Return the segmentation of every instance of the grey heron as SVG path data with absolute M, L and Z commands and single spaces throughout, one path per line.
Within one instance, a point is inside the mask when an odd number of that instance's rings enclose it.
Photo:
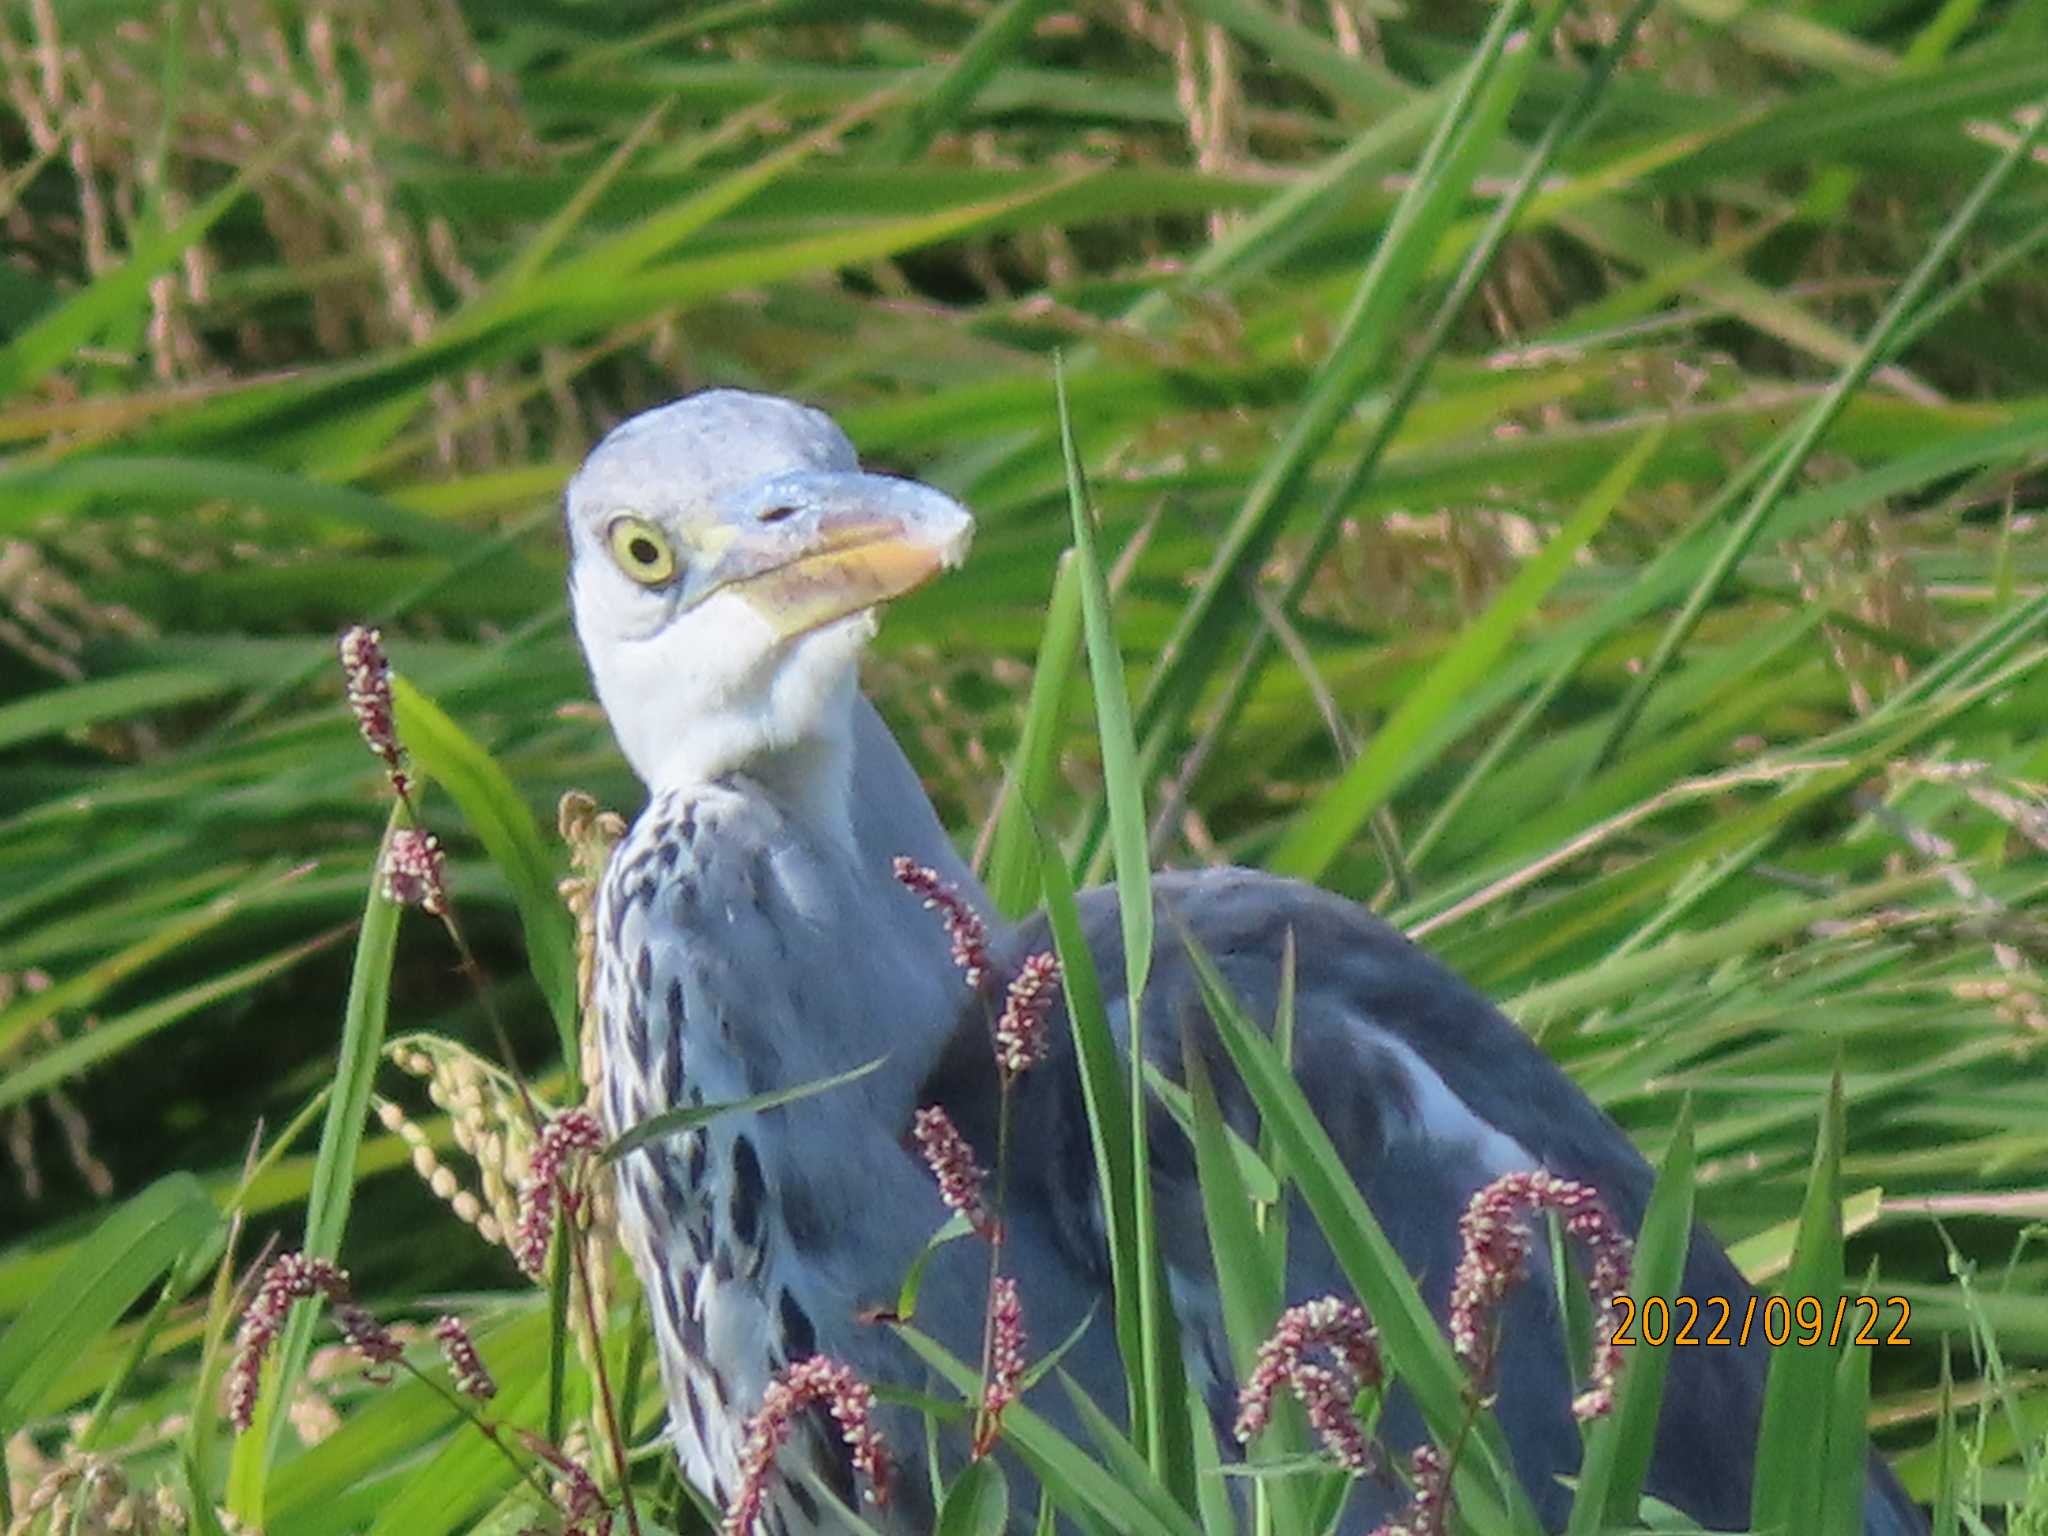
M 939 1102 L 973 1143 L 993 1145 L 994 1073 L 942 930 L 890 871 L 906 855 L 986 911 L 983 895 L 856 675 L 879 606 L 962 559 L 972 520 L 939 490 L 862 471 L 850 441 L 825 414 L 785 400 L 719 389 L 632 418 L 597 445 L 566 497 L 574 621 L 604 711 L 649 800 L 609 863 L 598 900 L 596 991 L 604 1045 L 603 1106 L 614 1135 L 667 1108 L 739 1099 L 883 1062 L 865 1077 L 796 1106 L 730 1117 L 632 1151 L 618 1169 L 622 1233 L 651 1302 L 674 1444 L 687 1477 L 722 1505 L 736 1492 L 746 1419 L 790 1363 L 825 1352 L 877 1383 L 922 1387 L 925 1371 L 875 1316 L 947 1213 L 908 1132 L 918 1109 Z M 1444 1308 L 1466 1200 L 1503 1171 L 1538 1168 L 1595 1186 L 1630 1231 L 1641 1221 L 1651 1172 L 1623 1132 L 1487 1000 L 1389 926 L 1337 895 L 1258 873 L 1232 868 L 1161 875 L 1155 897 L 1211 953 L 1251 1011 L 1270 1017 L 1288 933 L 1298 948 L 1296 1065 L 1301 1084 L 1370 1206 L 1435 1308 Z M 1106 1409 L 1124 1401 L 1092 1155 L 1071 1047 L 1057 1026 L 1050 1060 L 1018 1084 L 1004 1220 L 1006 1259 L 1038 1338 L 1056 1340 L 1095 1317 L 1062 1366 Z M 1766 1356 L 1760 1340 L 1746 1348 L 1675 1350 L 1647 1490 L 1714 1528 L 1746 1524 Z M 1553 1300 L 1532 1284 L 1511 1299 L 1497 1365 L 1497 1410 L 1520 1478 L 1545 1521 L 1561 1523 L 1581 1445 Z M 1226 1440 L 1235 1389 L 1187 1143 L 1165 1122 L 1152 1138 L 1154 1203 L 1187 1363 Z M 929 1266 L 917 1321 L 963 1358 L 979 1348 L 987 1276 L 966 1244 L 953 1244 Z M 1145 1011 L 1147 1052 L 1178 1077 L 1181 1020 L 1204 1009 L 1176 924 L 1162 923 Z M 1088 892 L 1081 909 L 1115 1029 L 1126 1025 L 1114 892 Z M 1305 1220 L 1288 1258 L 1289 1300 L 1344 1291 L 1342 1272 Z M 1749 1288 L 1704 1230 L 1692 1241 L 1685 1290 L 1742 1304 Z M 1917 1512 L 1874 1457 L 1865 1502 L 1871 1536 L 1925 1529 Z M 776 1493 L 768 1528 L 798 1532 L 827 1522 L 808 1483 L 793 1476 Z M 893 1531 L 928 1526 L 923 1477 L 874 1518 Z M 844 1462 L 829 1436 L 809 1433 L 782 1454 L 843 1480 Z M 1359 1519 L 1383 1518 L 1401 1492 L 1360 1479 L 1348 1509 Z M 1045 947 L 1042 921 L 998 932 L 1002 964 Z M 877 1408 L 902 1452 L 923 1454 L 914 1414 Z M 1396 1398 L 1380 1430 L 1397 1447 L 1423 1432 Z M 1242 1124 L 1250 1111 L 1219 1058 L 1224 1108 Z

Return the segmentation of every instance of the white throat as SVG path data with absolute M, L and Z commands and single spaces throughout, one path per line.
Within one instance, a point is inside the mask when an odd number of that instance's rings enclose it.
M 861 613 L 767 652 L 761 663 L 736 677 L 719 673 L 716 652 L 689 653 L 682 644 L 626 643 L 608 647 L 594 673 L 598 694 L 625 757 L 651 793 L 686 791 L 738 775 L 758 783 L 785 814 L 820 835 L 846 843 L 853 814 L 852 791 L 858 654 L 874 628 L 873 616 Z

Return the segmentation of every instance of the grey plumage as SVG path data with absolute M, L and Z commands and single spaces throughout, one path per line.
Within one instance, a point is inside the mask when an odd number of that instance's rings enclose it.
M 854 685 L 874 606 L 960 557 L 966 514 L 932 490 L 858 473 L 851 447 L 826 417 L 782 401 L 715 391 L 641 417 L 607 438 L 572 485 L 568 505 L 577 624 L 602 700 L 651 800 L 607 869 L 597 912 L 606 1117 L 615 1133 L 668 1106 L 735 1099 L 883 1061 L 860 1081 L 779 1111 L 729 1117 L 631 1153 L 619 1167 L 622 1227 L 655 1316 L 674 1441 L 688 1477 L 720 1503 L 734 1492 L 743 1422 L 781 1365 L 819 1348 L 878 1382 L 922 1388 L 926 1375 L 890 1331 L 871 1322 L 947 1213 L 907 1134 L 916 1108 L 938 1101 L 977 1146 L 994 1147 L 994 1081 L 982 1008 L 970 1005 L 939 925 L 889 875 L 898 854 L 931 866 L 987 910 L 894 740 Z M 1298 1071 L 1320 1118 L 1433 1306 L 1443 1306 L 1465 1199 L 1501 1171 L 1539 1166 L 1598 1186 L 1628 1231 L 1640 1221 L 1650 1173 L 1625 1136 L 1491 1005 L 1383 924 L 1332 895 L 1241 870 L 1160 877 L 1161 937 L 1145 1012 L 1147 1053 L 1178 1079 L 1183 1029 L 1203 1042 L 1228 1115 L 1248 1130 L 1252 1110 L 1214 1041 L 1177 936 L 1183 924 L 1217 960 L 1252 1012 L 1271 1014 L 1284 935 L 1298 944 Z M 1063 1367 L 1107 1410 L 1124 1401 L 1107 1308 L 1107 1269 L 1084 1113 L 1061 1018 L 1052 1059 L 1022 1080 L 1014 1106 L 1005 1267 L 1018 1278 L 1034 1339 L 1056 1341 L 1095 1316 Z M 1745 1523 L 1764 1355 L 1755 1347 L 1676 1351 L 1649 1491 L 1723 1528 Z M 1561 1521 L 1580 1444 L 1547 1289 L 1530 1284 L 1515 1295 L 1500 1366 L 1500 1413 L 1523 1480 L 1548 1521 Z M 1161 1117 L 1151 1136 L 1155 1200 L 1189 1367 L 1227 1442 L 1234 1395 L 1191 1158 L 1177 1126 Z M 962 1357 L 979 1349 L 986 1261 L 954 1243 L 930 1267 L 917 1321 Z M 1125 1027 L 1113 896 L 1094 891 L 1082 908 L 1117 1030 Z M 1290 1300 L 1346 1288 L 1305 1215 L 1289 1255 Z M 1875 1463 L 1867 1505 L 1870 1536 L 1904 1536 L 1925 1526 Z M 1727 1257 L 1699 1232 L 1686 1275 L 1691 1294 L 1748 1297 Z M 782 1458 L 851 1498 L 843 1455 L 816 1426 Z M 793 1532 L 818 1526 L 818 1492 L 799 1475 L 784 1479 L 769 1524 Z M 881 1523 L 891 1531 L 927 1529 L 926 1479 L 913 1469 Z M 914 1462 L 924 1442 L 916 1415 L 884 1409 L 884 1430 Z M 1362 1479 L 1349 1509 L 1355 1520 L 1387 1514 L 1394 1492 Z M 1000 938 L 1006 964 L 1046 944 L 1029 923 Z M 1398 1399 L 1382 1429 L 1398 1445 L 1421 1431 Z M 1068 1422 L 1064 1398 L 1047 1388 L 1032 1405 Z

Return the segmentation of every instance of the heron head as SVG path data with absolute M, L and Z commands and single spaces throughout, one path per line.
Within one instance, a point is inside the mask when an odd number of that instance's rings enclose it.
M 915 482 L 861 472 L 851 442 L 827 415 L 785 399 L 715 389 L 633 417 L 604 437 L 568 485 L 566 503 L 573 619 L 601 702 L 630 765 L 652 789 L 703 780 L 797 749 L 842 726 L 855 685 L 858 654 L 875 630 L 875 608 L 962 560 L 973 527 L 969 514 L 949 497 Z

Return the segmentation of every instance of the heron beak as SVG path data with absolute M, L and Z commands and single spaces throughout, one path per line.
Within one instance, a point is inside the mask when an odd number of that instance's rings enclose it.
M 767 489 L 766 499 L 719 555 L 709 585 L 729 587 L 769 621 L 780 639 L 789 640 L 906 594 L 964 559 L 973 528 L 972 517 L 948 496 L 915 482 L 863 474 L 797 475 Z

